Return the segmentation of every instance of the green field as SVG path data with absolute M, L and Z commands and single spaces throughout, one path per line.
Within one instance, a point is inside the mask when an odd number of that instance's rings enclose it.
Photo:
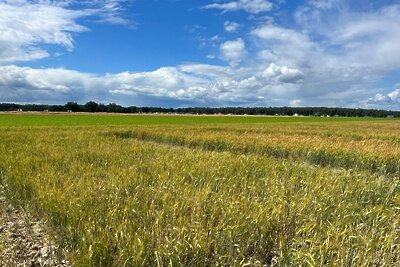
M 5 126 L 68 126 L 109 125 L 137 125 L 160 124 L 198 124 L 221 123 L 262 123 L 285 122 L 335 122 L 381 120 L 386 120 L 384 119 L 358 118 L 332 118 L 310 117 L 282 117 L 260 116 L 196 116 L 174 115 L 102 115 L 98 114 L 94 115 L 77 114 L 79 115 L 51 114 L 32 114 L 26 115 L 18 114 L 0 114 L 0 127 Z
M 46 221 L 57 237 L 59 245 L 68 252 L 68 259 L 76 266 L 400 266 L 400 120 L 361 118 L 342 118 L 198 116 L 42 115 L 8 115 L 0 115 L 0 182 L 6 189 L 6 198 Z

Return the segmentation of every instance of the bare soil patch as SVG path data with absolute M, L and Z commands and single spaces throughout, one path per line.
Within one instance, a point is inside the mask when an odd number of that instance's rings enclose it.
M 0 266 L 28 266 L 37 267 L 48 266 L 67 267 L 72 266 L 66 261 L 60 259 L 59 251 L 48 231 L 45 224 L 41 221 L 34 218 L 23 210 L 10 204 L 3 195 L 1 186 L 0 188 Z

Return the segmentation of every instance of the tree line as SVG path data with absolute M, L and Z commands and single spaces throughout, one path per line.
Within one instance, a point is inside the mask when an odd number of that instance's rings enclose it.
M 132 106 L 126 107 L 113 103 L 107 104 L 97 103 L 94 101 L 90 101 L 84 104 L 79 104 L 75 102 L 69 102 L 64 105 L 27 104 L 5 103 L 0 103 L 0 111 L 38 111 L 61 112 L 92 112 L 115 113 L 156 113 L 179 114 L 188 114 L 229 115 L 258 115 L 307 116 L 321 116 L 360 117 L 393 117 L 400 118 L 400 111 L 394 111 L 373 109 L 347 108 L 319 107 L 199 107 L 177 108 L 147 107 L 142 107 Z

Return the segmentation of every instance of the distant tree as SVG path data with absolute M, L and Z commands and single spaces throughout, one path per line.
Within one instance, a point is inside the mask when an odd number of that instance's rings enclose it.
M 98 112 L 99 110 L 99 104 L 97 104 L 97 103 L 93 101 L 91 101 L 87 102 L 84 106 L 84 110 L 87 112 Z
M 134 106 L 130 106 L 130 107 L 123 108 L 123 112 L 128 113 L 139 113 L 140 111 L 138 107 Z
M 77 112 L 81 111 L 81 107 L 78 103 L 74 102 L 69 102 L 65 104 L 65 109 L 67 110 L 71 110 L 73 112 Z
M 104 104 L 101 103 L 99 104 L 98 105 L 96 112 L 107 112 L 107 106 Z
M 106 112 L 117 113 L 121 113 L 123 110 L 122 106 L 118 105 L 114 103 L 111 103 L 106 106 Z
M 336 108 L 320 107 L 219 107 L 221 108 L 213 107 L 214 108 L 206 107 L 173 108 L 151 107 L 137 107 L 135 106 L 125 107 L 112 103 L 106 105 L 97 103 L 93 101 L 89 101 L 84 105 L 80 105 L 75 102 L 69 102 L 64 105 L 21 104 L 9 103 L 0 103 L 0 111 L 15 111 L 21 109 L 24 111 L 41 111 L 45 110 L 54 111 L 65 111 L 67 110 L 89 112 L 107 112 L 130 113 L 167 113 L 190 114 L 234 114 L 241 115 L 245 114 L 252 115 L 273 115 L 277 114 L 282 115 L 291 115 L 295 114 L 306 116 L 320 116 L 322 115 L 350 117 L 386 117 L 389 115 L 398 118 L 400 117 L 400 111 L 377 110 L 371 109 Z
M 49 105 L 47 109 L 48 110 L 53 112 L 57 112 L 66 111 L 65 109 L 65 105 Z

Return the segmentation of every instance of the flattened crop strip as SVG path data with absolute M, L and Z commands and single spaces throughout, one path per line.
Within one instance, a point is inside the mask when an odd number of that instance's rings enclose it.
M 107 137 L 111 137 L 127 139 L 131 138 L 136 140 L 152 142 L 169 145 L 185 147 L 207 151 L 224 151 L 236 154 L 250 154 L 268 156 L 280 159 L 285 159 L 308 162 L 310 164 L 338 168 L 362 170 L 380 174 L 397 176 L 400 175 L 400 158 L 380 159 L 376 157 L 366 157 L 356 153 L 351 153 L 338 149 L 334 151 L 322 148 L 318 149 L 306 148 L 291 149 L 285 148 L 281 148 L 274 146 L 267 145 L 260 146 L 257 144 L 245 144 L 229 142 L 222 139 L 214 139 L 188 138 L 185 136 L 170 135 L 151 132 L 148 130 L 130 130 L 128 131 L 118 131 L 108 132 L 102 135 Z

